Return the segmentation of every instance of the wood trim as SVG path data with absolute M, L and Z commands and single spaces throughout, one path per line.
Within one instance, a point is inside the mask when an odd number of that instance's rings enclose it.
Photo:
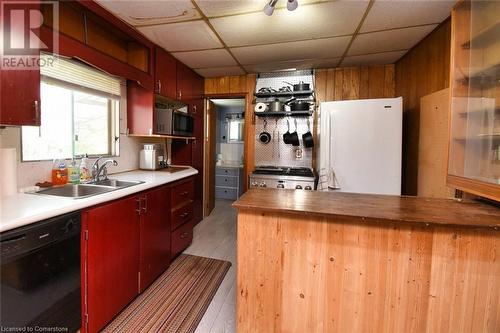
M 451 186 L 466 192 L 483 197 L 500 202 L 500 185 L 497 185 L 470 179 L 453 175 L 447 174 L 447 185 Z

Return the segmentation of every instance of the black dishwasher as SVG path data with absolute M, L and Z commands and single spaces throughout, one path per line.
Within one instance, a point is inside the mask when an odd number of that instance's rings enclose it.
M 80 212 L 74 212 L 4 232 L 0 236 L 1 263 L 0 280 L 0 326 L 2 331 L 8 330 L 43 331 L 75 332 L 81 327 L 80 262 Z

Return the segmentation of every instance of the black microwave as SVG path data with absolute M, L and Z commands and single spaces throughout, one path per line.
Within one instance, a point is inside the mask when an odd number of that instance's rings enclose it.
M 185 112 L 180 111 L 171 107 L 159 103 L 155 103 L 155 129 L 156 134 L 166 135 L 185 136 L 193 136 L 194 120 L 193 116 Z

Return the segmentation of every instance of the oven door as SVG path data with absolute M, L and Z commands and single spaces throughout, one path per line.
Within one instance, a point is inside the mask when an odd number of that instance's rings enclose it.
M 178 111 L 174 111 L 172 117 L 172 135 L 187 136 L 192 136 L 194 128 L 194 120 L 192 115 L 182 112 Z

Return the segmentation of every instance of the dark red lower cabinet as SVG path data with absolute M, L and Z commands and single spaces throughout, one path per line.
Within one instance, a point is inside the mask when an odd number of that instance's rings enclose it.
M 131 197 L 84 211 L 82 215 L 82 223 L 84 239 L 82 243 L 84 268 L 82 289 L 84 306 L 82 320 L 83 330 L 89 332 L 97 332 L 101 329 L 132 300 L 138 295 L 139 269 L 139 260 L 140 256 L 139 245 L 139 216 L 136 210 L 138 206 L 138 197 Z

